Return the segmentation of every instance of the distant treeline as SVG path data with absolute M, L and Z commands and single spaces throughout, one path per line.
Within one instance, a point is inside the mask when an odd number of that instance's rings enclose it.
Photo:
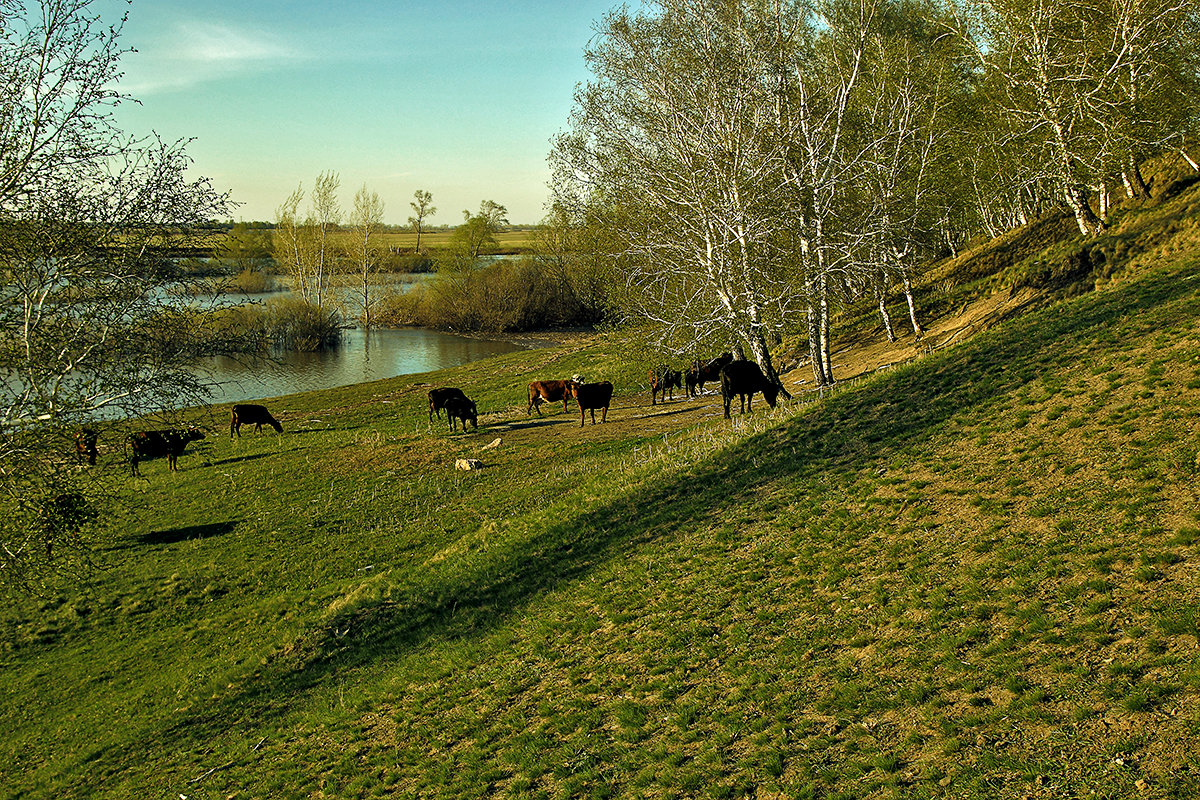
M 200 225 L 200 229 L 214 232 L 227 233 L 239 227 L 249 230 L 259 230 L 268 231 L 276 229 L 278 223 L 266 221 L 211 220 Z M 411 224 L 384 224 L 379 225 L 379 231 L 383 233 L 402 234 L 414 233 Z M 440 225 L 427 225 L 422 228 L 423 233 L 446 233 L 454 230 L 458 226 L 447 224 Z M 528 232 L 536 229 L 535 225 L 517 225 L 501 226 L 499 233 L 522 232 Z M 334 230 L 350 230 L 352 226 L 346 225 L 333 225 Z

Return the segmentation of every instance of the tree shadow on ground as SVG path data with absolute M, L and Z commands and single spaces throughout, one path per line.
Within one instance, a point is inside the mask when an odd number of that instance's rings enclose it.
M 1128 340 L 1200 317 L 1200 267 L 1160 273 L 1122 287 L 1035 313 L 902 369 L 897 369 L 801 412 L 787 422 L 721 451 L 684 473 L 650 482 L 570 518 L 487 550 L 485 563 L 460 562 L 432 570 L 386 600 L 355 608 L 311 634 L 294 659 L 280 660 L 252 683 L 211 704 L 205 711 L 179 720 L 160 737 L 181 744 L 288 712 L 292 699 L 336 676 L 408 652 L 424 643 L 487 635 L 537 597 L 579 580 L 598 567 L 657 540 L 682 535 L 707 523 L 693 514 L 679 512 L 680 502 L 707 509 L 710 520 L 722 520 L 725 509 L 755 502 L 777 487 L 875 468 L 921 444 L 953 418 L 985 410 L 1048 373 L 1058 372 L 1086 360 L 1090 353 L 1110 353 L 1113 346 L 1097 343 L 1098 333 L 1110 332 Z
M 250 455 L 233 457 L 210 461 L 208 466 L 219 466 L 236 463 L 247 462 L 269 457 L 274 453 L 261 453 Z
M 488 431 L 503 431 L 520 430 L 530 428 L 548 427 L 566 424 L 573 423 L 573 417 L 569 418 L 564 415 L 557 418 L 535 418 L 506 423 L 498 423 L 487 426 Z
M 197 525 L 159 531 L 153 531 L 137 536 L 134 540 L 137 545 L 157 545 L 172 544 L 189 540 L 210 538 L 230 533 L 240 524 L 242 520 L 230 520 L 228 521 Z

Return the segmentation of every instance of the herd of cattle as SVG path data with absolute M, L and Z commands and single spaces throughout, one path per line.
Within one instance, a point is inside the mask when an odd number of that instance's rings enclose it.
M 789 400 L 792 396 L 779 384 L 768 379 L 755 362 L 735 359 L 729 352 L 705 362 L 696 361 L 685 372 L 662 366 L 650 372 L 651 405 L 674 398 L 674 389 L 680 389 L 689 397 L 699 396 L 705 383 L 719 381 L 724 403 L 724 417 L 729 419 L 732 399 L 739 396 L 742 414 L 749 411 L 753 394 L 760 392 L 773 409 L 780 394 Z M 575 400 L 580 412 L 580 427 L 584 426 L 588 413 L 594 426 L 596 409 L 601 411 L 601 423 L 605 423 L 614 390 L 611 382 L 586 383 L 576 376 L 566 380 L 535 381 L 529 384 L 527 414 L 541 414 L 540 404 L 562 402 L 565 414 L 570 400 Z M 187 428 L 136 432 L 128 435 L 125 442 L 132 476 L 140 476 L 139 463 L 146 460 L 166 457 L 169 471 L 177 471 L 177 460 L 190 442 L 205 438 L 205 433 L 197 426 Z M 478 430 L 477 404 L 456 387 L 441 387 L 428 391 L 429 421 L 445 409 L 452 432 L 460 425 L 465 433 L 468 422 Z M 263 405 L 238 403 L 231 408 L 230 438 L 240 437 L 240 426 L 253 424 L 258 432 L 265 424 L 281 434 L 284 428 Z M 94 429 L 85 426 L 76 436 L 76 454 L 81 461 L 95 466 L 97 458 L 97 435 Z
M 169 471 L 177 471 L 177 460 L 190 442 L 206 438 L 204 431 L 195 425 L 184 429 L 173 429 L 135 432 L 128 435 L 125 440 L 125 451 L 128 456 L 131 474 L 136 477 L 140 476 L 139 465 L 142 461 L 166 457 Z M 230 438 L 239 437 L 241 425 L 254 425 L 256 431 L 260 431 L 263 425 L 268 425 L 278 433 L 283 433 L 283 427 L 264 406 L 255 404 L 237 404 L 231 408 Z M 85 427 L 76 434 L 75 441 L 76 456 L 79 460 L 93 466 L 97 463 L 98 449 L 98 434 L 93 427 Z
M 780 394 L 789 400 L 792 396 L 779 384 L 768 379 L 755 362 L 734 359 L 733 353 L 727 352 L 706 362 L 697 361 L 685 371 L 662 366 L 650 372 L 651 405 L 674 399 L 674 389 L 685 391 L 688 397 L 699 396 L 706 382 L 720 381 L 724 404 L 725 418 L 729 419 L 732 399 L 739 396 L 742 414 L 749 410 L 753 394 L 760 392 L 773 409 Z M 610 382 L 586 383 L 576 376 L 566 380 L 534 381 L 528 385 L 527 415 L 535 412 L 540 416 L 540 404 L 562 402 L 564 414 L 569 410 L 569 401 L 574 399 L 579 407 L 582 428 L 589 413 L 595 425 L 595 410 L 601 410 L 601 423 L 605 422 L 614 387 Z M 455 386 L 431 389 L 428 395 L 430 421 L 445 408 L 452 432 L 460 421 L 465 432 L 467 420 L 477 429 L 477 405 Z

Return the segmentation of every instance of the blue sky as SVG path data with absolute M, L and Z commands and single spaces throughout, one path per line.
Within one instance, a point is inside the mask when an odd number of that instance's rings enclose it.
M 544 214 L 550 138 L 566 126 L 576 84 L 588 80 L 582 53 L 597 23 L 618 0 L 538 0 L 534 2 L 423 2 L 399 0 L 133 0 L 122 42 L 138 51 L 124 56 L 121 89 L 142 102 L 119 107 L 118 120 L 129 133 L 157 132 L 166 139 L 189 138 L 195 174 L 208 176 L 241 204 L 233 219 L 274 220 L 274 210 L 300 182 L 308 189 L 319 172 L 331 170 L 340 174 L 343 206 L 350 207 L 355 190 L 365 184 L 383 198 L 387 223 L 406 223 L 414 190 L 429 190 L 438 209 L 434 224 L 459 224 L 464 208 L 475 212 L 484 199 L 506 205 L 512 223 L 537 223 Z M 96 9 L 119 14 L 124 2 L 100 0 Z

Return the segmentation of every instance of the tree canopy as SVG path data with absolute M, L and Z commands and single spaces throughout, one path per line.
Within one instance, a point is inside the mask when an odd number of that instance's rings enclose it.
M 997 233 L 1055 204 L 1068 209 L 1086 237 L 1104 230 L 1111 186 L 1123 183 L 1131 195 L 1146 192 L 1138 167 L 1150 155 L 1186 148 L 1197 132 L 1198 7 L 1182 0 L 1101 2 L 1054 0 L 655 0 L 608 13 L 585 54 L 593 77 L 577 90 L 568 128 L 556 140 L 551 156 L 556 204 L 577 218 L 601 219 L 614 234 L 605 244 L 618 274 L 614 307 L 625 323 L 642 327 L 661 351 L 681 354 L 717 344 L 742 344 L 774 375 L 768 344 L 786 330 L 806 330 L 815 382 L 833 381 L 829 353 L 832 310 L 847 299 L 873 292 L 886 316 L 886 294 L 898 284 L 907 296 L 913 333 L 922 333 L 911 291 L 914 271 L 977 232 Z

